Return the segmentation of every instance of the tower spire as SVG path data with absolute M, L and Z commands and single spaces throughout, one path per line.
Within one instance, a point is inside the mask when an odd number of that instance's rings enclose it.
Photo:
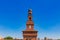
M 30 20 L 31 22 L 32 18 L 32 9 L 29 9 L 28 12 L 28 20 Z
M 32 10 L 30 8 L 28 11 L 28 20 L 26 24 L 27 28 L 27 30 L 34 30 L 34 24 L 32 20 Z

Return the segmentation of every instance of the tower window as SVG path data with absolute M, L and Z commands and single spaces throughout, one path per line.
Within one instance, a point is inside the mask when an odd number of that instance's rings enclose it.
M 28 40 L 27 38 L 26 40 Z
M 30 38 L 29 40 L 31 40 Z
M 31 13 L 27 16 L 31 16 L 32 14 Z

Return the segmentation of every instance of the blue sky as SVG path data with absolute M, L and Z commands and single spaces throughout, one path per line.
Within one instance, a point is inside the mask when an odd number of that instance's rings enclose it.
M 38 31 L 38 38 L 42 38 L 46 37 L 51 38 L 60 38 L 60 0 L 0 0 L 0 36 L 4 37 L 9 36 L 11 36 L 15 38 L 23 38 L 22 35 L 22 31 L 26 29 L 26 22 L 28 18 L 27 16 L 28 12 L 27 13 L 28 9 L 30 9 L 31 8 L 33 13 L 31 14 L 33 14 L 34 28 L 34 29 Z

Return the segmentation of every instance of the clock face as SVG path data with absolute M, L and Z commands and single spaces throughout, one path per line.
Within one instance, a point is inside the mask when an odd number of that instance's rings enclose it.
M 29 28 L 31 28 L 31 25 L 29 25 Z

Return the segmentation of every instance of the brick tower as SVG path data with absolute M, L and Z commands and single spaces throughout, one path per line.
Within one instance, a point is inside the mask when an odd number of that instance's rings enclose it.
M 23 31 L 23 40 L 37 40 L 37 31 L 34 30 L 34 24 L 32 20 L 32 10 L 30 8 L 28 11 L 28 19 L 26 25 L 26 30 Z

